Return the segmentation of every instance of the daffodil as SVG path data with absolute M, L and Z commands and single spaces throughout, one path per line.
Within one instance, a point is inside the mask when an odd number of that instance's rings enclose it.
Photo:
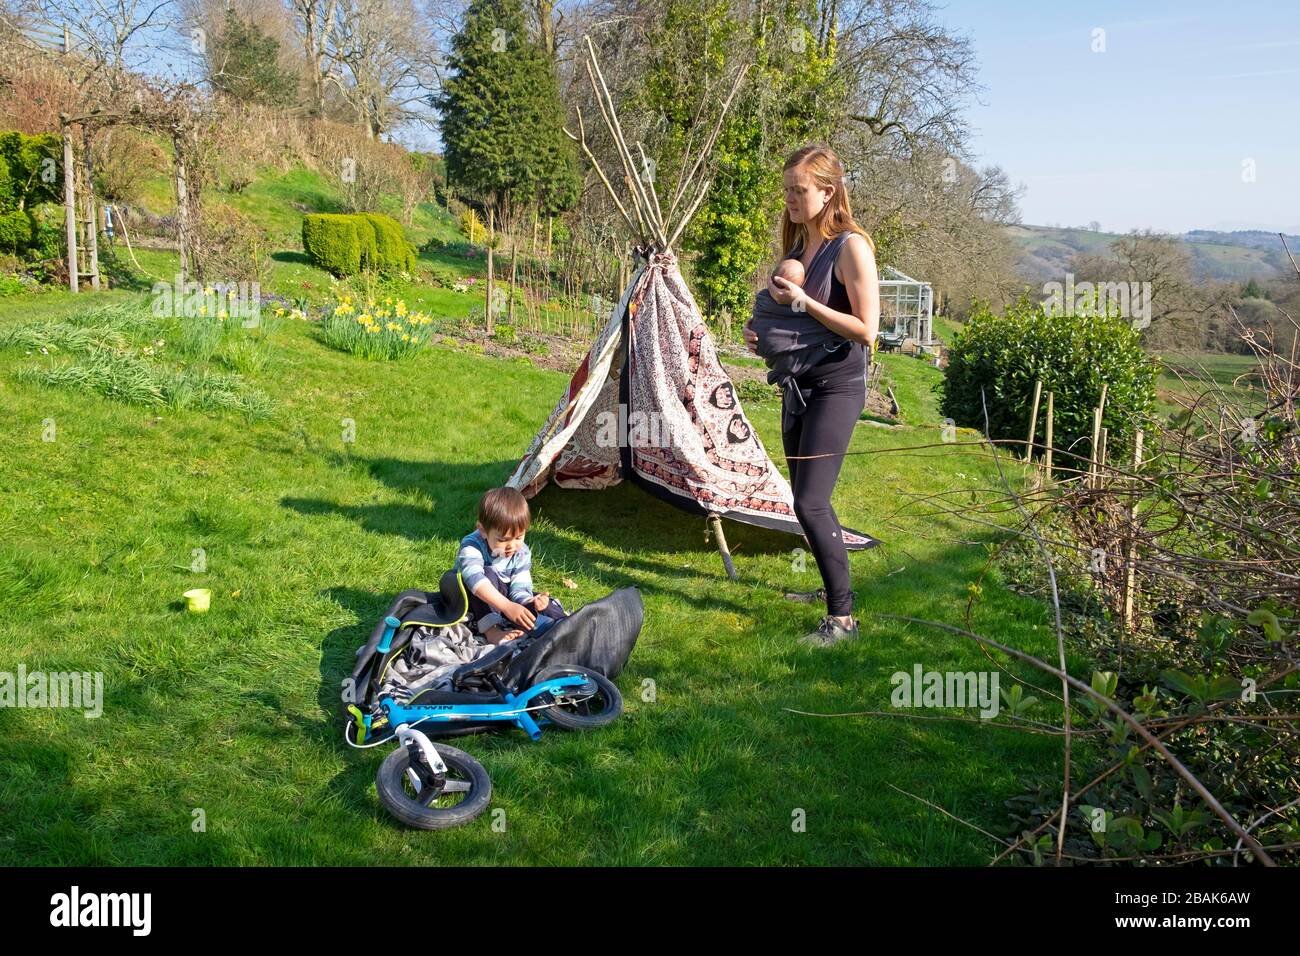
M 385 327 L 389 331 L 401 331 L 401 327 L 398 323 L 388 322 Z

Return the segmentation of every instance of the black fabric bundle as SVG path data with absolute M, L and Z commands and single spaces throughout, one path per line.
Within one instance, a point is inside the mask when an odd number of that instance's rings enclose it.
M 642 627 L 644 611 L 641 596 L 636 588 L 629 587 L 620 589 L 581 608 L 549 628 L 530 642 L 511 663 L 505 679 L 506 685 L 518 689 L 526 688 L 541 669 L 551 665 L 577 665 L 594 670 L 612 679 L 620 672 L 631 654 Z
M 829 353 L 848 344 L 848 340 L 828 328 L 805 311 L 796 311 L 790 306 L 777 303 L 765 287 L 757 294 L 750 324 L 757 336 L 757 353 L 769 367 L 768 382 L 782 388 L 784 412 L 798 416 L 805 411 L 806 403 L 795 379 L 813 367 Z M 823 241 L 806 273 L 803 289 L 806 294 L 824 304 L 828 303 L 834 266 L 838 252 L 851 232 L 845 231 L 833 239 Z

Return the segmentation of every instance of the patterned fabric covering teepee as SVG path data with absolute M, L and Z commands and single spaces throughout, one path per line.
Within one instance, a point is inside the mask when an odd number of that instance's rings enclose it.
M 641 242 L 634 248 L 639 266 L 606 324 L 507 483 L 531 497 L 550 481 L 563 488 L 596 489 L 608 487 L 626 478 L 658 497 L 693 513 L 718 516 L 801 535 L 789 485 L 772 461 L 743 410 L 736 389 L 722 367 L 704 319 L 679 270 L 671 245 L 689 221 L 689 213 L 667 237 L 653 184 L 632 176 L 638 187 L 630 195 L 643 229 L 636 226 L 610 187 L 610 194 Z M 848 549 L 863 549 L 879 543 L 870 536 L 844 528 L 842 537 Z M 608 97 L 588 38 L 588 70 L 598 94 Z M 611 101 L 603 112 L 617 145 L 626 150 Z M 608 189 L 609 183 L 587 147 L 584 136 L 580 142 Z M 705 180 L 690 211 L 698 206 L 710 182 Z M 690 183 L 678 185 L 674 209 Z M 707 155 L 718 127 L 703 149 Z M 731 92 L 738 90 L 743 70 Z M 629 152 L 623 162 L 631 168 Z

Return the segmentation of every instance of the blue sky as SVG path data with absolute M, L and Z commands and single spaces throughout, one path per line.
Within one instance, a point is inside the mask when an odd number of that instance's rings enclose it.
M 1146 228 L 1175 232 L 1198 228 L 1254 228 L 1300 232 L 1300 3 L 1262 0 L 1121 3 L 1041 0 L 949 0 L 936 11 L 940 21 L 973 40 L 982 90 L 966 112 L 974 131 L 973 150 L 980 162 L 1001 165 L 1013 181 L 1027 186 L 1021 205 L 1025 223 L 1076 226 L 1097 220 L 1107 232 Z M 1093 52 L 1094 29 L 1104 29 L 1105 52 Z M 1243 162 L 1254 160 L 1254 182 L 1243 182 Z

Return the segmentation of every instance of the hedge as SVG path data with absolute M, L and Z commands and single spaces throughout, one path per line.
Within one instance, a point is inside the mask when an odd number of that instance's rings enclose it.
M 414 271 L 415 253 L 412 245 L 406 240 L 400 224 L 390 216 L 374 213 L 362 213 L 357 214 L 369 222 L 374 230 L 378 254 L 378 270 L 383 271 Z
M 356 219 L 353 215 L 331 214 L 313 214 L 303 217 L 302 238 L 304 250 L 313 263 L 337 276 L 353 275 L 361 271 L 361 245 Z
M 1108 391 L 1102 424 L 1109 430 L 1109 448 L 1112 455 L 1126 447 L 1135 431 L 1155 407 L 1156 366 L 1141 347 L 1139 332 L 1123 317 L 1092 314 L 1067 315 L 1046 311 L 1042 305 L 1023 297 L 999 316 L 983 305 L 975 310 L 953 338 L 944 379 L 937 385 L 941 414 L 963 426 L 985 431 L 984 402 L 988 413 L 988 435 L 995 440 L 1026 440 L 1035 381 L 1043 380 L 1036 441 L 1044 439 L 1046 392 L 1054 392 L 1054 446 L 1088 458 L 1093 416 L 1104 382 Z M 1054 463 L 1065 468 L 1080 468 L 1080 459 L 1058 454 Z
M 314 263 L 339 277 L 364 271 L 385 272 L 413 271 L 415 259 L 413 247 L 405 238 L 400 225 L 393 218 L 377 213 L 358 213 L 354 214 L 313 214 L 303 217 L 303 248 Z

